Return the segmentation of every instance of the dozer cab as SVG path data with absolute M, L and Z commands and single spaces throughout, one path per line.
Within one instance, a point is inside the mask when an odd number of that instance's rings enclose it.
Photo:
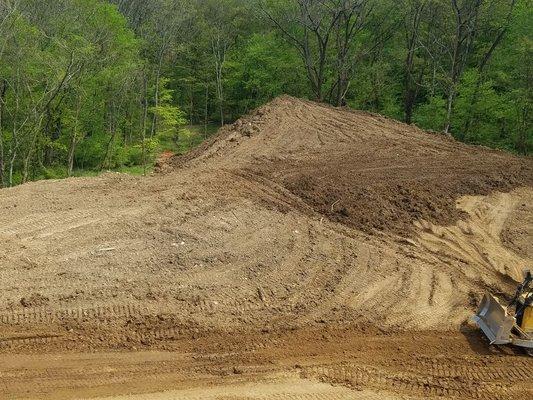
M 513 298 L 507 305 L 491 294 L 485 294 L 478 311 L 472 318 L 488 338 L 491 344 L 497 345 L 510 344 L 526 348 L 529 352 L 533 347 L 533 277 L 531 271 L 527 270 L 524 274 L 524 281 L 519 285 Z

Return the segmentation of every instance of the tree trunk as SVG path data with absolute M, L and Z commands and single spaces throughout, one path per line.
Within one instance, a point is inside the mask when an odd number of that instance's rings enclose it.
M 14 164 L 16 159 L 17 153 L 16 149 L 13 149 L 13 151 L 10 158 L 9 168 L 8 177 L 8 183 L 9 187 L 12 187 L 13 185 L 13 178 Z
M 451 121 L 453 108 L 453 105 L 455 97 L 455 83 L 452 83 L 451 87 L 449 89 L 449 93 L 447 99 L 446 117 L 445 122 L 444 133 L 449 136 L 450 134 Z
M 204 119 L 204 138 L 207 138 L 207 134 L 208 116 L 208 111 L 209 91 L 209 84 L 206 82 L 205 88 L 206 86 L 205 99 Z
M 222 72 L 222 63 L 217 61 L 216 70 L 216 76 L 217 94 L 219 105 L 220 118 L 220 122 L 221 126 L 225 126 L 224 113 L 224 95 L 223 91 Z
M 194 85 L 190 84 L 189 89 L 189 121 L 190 125 L 193 125 L 194 123 L 194 97 L 193 86 Z
M 147 86 L 148 86 L 146 74 L 144 72 L 143 77 L 143 91 L 142 108 L 143 106 L 142 113 L 142 124 L 141 128 L 142 138 L 141 136 L 142 141 L 141 146 L 142 144 L 142 157 L 143 175 L 146 175 L 146 132 L 148 112 L 148 99 Z
M 76 112 L 76 120 L 74 126 L 73 134 L 72 135 L 69 149 L 68 160 L 68 177 L 72 176 L 74 161 L 75 152 L 77 143 L 77 137 L 78 125 L 80 109 L 81 106 L 79 100 Z
M 0 188 L 5 187 L 4 172 L 5 167 L 4 152 L 3 129 L 3 114 L 4 98 L 7 88 L 5 80 L 2 80 L 0 87 Z
M 72 176 L 74 161 L 75 150 L 77 141 L 76 135 L 75 131 L 71 139 L 69 151 L 68 160 L 68 176 L 70 177 Z
M 466 121 L 462 131 L 460 135 L 461 140 L 467 137 L 470 130 L 474 122 L 475 108 L 478 102 L 479 98 L 479 93 L 481 89 L 482 81 L 482 75 L 480 74 L 476 80 L 476 84 L 472 98 L 468 106 L 469 112 L 468 110 Z
M 513 0 L 510 4 L 508 13 L 504 23 L 501 27 L 490 47 L 484 55 L 478 66 L 478 75 L 476 83 L 476 87 L 473 98 L 469 105 L 468 117 L 463 130 L 463 136 L 467 136 L 472 124 L 473 124 L 474 118 L 473 111 L 479 99 L 479 93 L 482 83 L 484 71 L 494 52 L 503 39 L 510 25 L 514 8 L 517 0 Z
M 29 171 L 30 163 L 32 159 L 35 148 L 38 133 L 41 128 L 40 126 L 34 128 L 34 133 L 30 142 L 28 150 L 23 160 L 23 164 L 22 181 L 23 184 L 28 182 Z
M 414 68 L 415 52 L 420 30 L 420 25 L 422 17 L 422 12 L 425 6 L 425 2 L 418 2 L 413 4 L 413 8 L 410 12 L 412 15 L 412 24 L 409 28 L 411 29 L 407 33 L 407 53 L 405 61 L 406 74 L 405 81 L 404 110 L 405 115 L 404 119 L 407 124 L 411 124 L 414 106 L 415 105 L 418 92 L 413 74 L 414 74 Z
M 164 52 L 163 48 L 159 56 L 158 66 L 156 72 L 156 79 L 155 88 L 154 103 L 155 111 L 153 114 L 152 124 L 151 129 L 150 136 L 152 139 L 157 132 L 158 117 L 157 114 L 157 109 L 159 106 L 160 88 L 160 84 L 162 64 Z
M 530 129 L 531 123 L 529 115 L 529 105 L 525 104 L 522 108 L 521 113 L 521 120 L 519 124 L 518 132 L 517 136 L 516 145 L 519 152 L 525 155 L 527 154 L 527 140 L 528 130 Z
M 459 74 L 459 62 L 461 55 L 461 47 L 463 32 L 463 23 L 461 13 L 455 1 L 451 0 L 454 7 L 456 22 L 456 30 L 454 40 L 453 54 L 450 75 L 450 85 L 448 89 L 448 92 L 446 108 L 446 114 L 444 132 L 446 135 L 450 135 L 451 117 L 452 117 L 453 105 L 455 97 L 456 86 Z
M 351 70 L 348 64 L 348 54 L 351 42 L 356 32 L 355 25 L 353 27 L 351 20 L 355 15 L 352 13 L 341 12 L 336 29 L 337 57 L 337 70 L 336 95 L 335 104 L 340 107 L 346 105 L 346 96 L 349 86 L 349 77 Z M 344 8 L 343 11 L 347 11 Z M 359 18 L 357 15 L 357 21 Z M 334 87 L 331 88 L 333 91 Z
M 107 144 L 105 154 L 102 161 L 101 165 L 100 170 L 104 170 L 106 168 L 110 168 L 111 166 L 109 162 L 110 155 L 111 151 L 111 147 L 115 140 L 117 131 L 114 120 L 114 114 L 115 104 L 113 100 L 109 105 L 108 118 L 108 134 L 111 136 Z
M 116 130 L 112 130 L 114 131 L 110 132 L 111 134 L 110 140 L 108 142 L 106 147 L 106 151 L 101 165 L 100 170 L 102 171 L 106 168 L 110 167 L 109 159 L 111 150 L 111 147 L 115 139 L 116 135 Z
M 404 98 L 404 122 L 408 124 L 412 124 L 412 118 L 414 106 L 416 99 L 416 93 L 414 87 L 412 73 L 413 73 L 412 69 L 413 67 L 411 57 L 409 54 L 406 61 L 405 93 Z
M 27 155 L 23 160 L 23 167 L 22 180 L 22 184 L 27 183 L 29 174 L 29 164 L 31 160 L 32 151 L 28 151 Z
M 450 74 L 450 84 L 447 101 L 446 120 L 445 119 L 444 133 L 450 136 L 450 130 L 454 103 L 457 92 L 457 87 L 460 81 L 464 67 L 472 50 L 472 43 L 475 37 L 478 21 L 478 15 L 482 0 L 475 0 L 470 3 L 468 8 L 460 8 L 456 0 L 451 0 L 456 22 L 452 62 Z
M 337 58 L 337 66 L 338 70 L 337 83 L 337 91 L 336 95 L 335 104 L 340 107 L 346 105 L 346 95 L 348 91 L 349 85 L 349 78 L 347 68 L 347 49 L 343 48 Z
M 227 49 L 227 45 L 220 36 L 222 34 L 218 33 L 216 39 L 213 40 L 212 45 L 212 49 L 215 62 L 216 88 L 216 92 L 219 105 L 220 119 L 221 126 L 224 126 L 225 123 L 224 118 L 224 103 L 223 80 L 223 70 L 226 54 Z

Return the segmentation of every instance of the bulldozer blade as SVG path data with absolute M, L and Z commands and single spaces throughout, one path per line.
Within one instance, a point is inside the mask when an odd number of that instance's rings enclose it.
M 502 306 L 496 297 L 487 293 L 484 297 L 476 314 L 471 318 L 482 330 L 492 344 L 498 345 L 511 343 L 512 341 L 511 333 L 516 321 L 514 317 L 508 314 L 506 307 Z

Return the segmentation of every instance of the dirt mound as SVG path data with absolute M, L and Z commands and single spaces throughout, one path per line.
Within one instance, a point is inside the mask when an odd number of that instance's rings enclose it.
M 173 160 L 175 165 L 181 167 L 202 165 L 233 170 L 253 180 L 258 180 L 286 190 L 295 195 L 312 209 L 331 219 L 366 232 L 391 231 L 399 235 L 413 230 L 413 221 L 423 219 L 442 225 L 454 223 L 462 214 L 455 206 L 455 200 L 461 196 L 487 194 L 494 190 L 505 191 L 533 183 L 533 159 L 515 157 L 507 153 L 463 144 L 439 134 L 424 132 L 417 128 L 377 115 L 333 107 L 283 96 L 222 130 L 216 137 L 191 153 Z M 282 208 L 286 206 L 286 200 L 277 203 Z
M 479 332 L 467 322 L 485 290 L 512 294 L 524 266 L 533 264 L 531 243 L 533 203 L 531 160 L 462 144 L 375 115 L 336 109 L 284 96 L 222 131 L 217 138 L 183 158 L 159 161 L 166 173 L 144 178 L 119 174 L 32 183 L 0 191 L 0 357 L 19 352 L 121 350 L 176 350 L 191 357 L 191 367 L 183 369 L 181 358 L 160 367 L 139 358 L 144 365 L 121 364 L 134 382 L 154 371 L 168 377 L 170 367 L 175 380 L 232 376 L 247 376 L 247 371 L 279 372 L 296 363 L 302 376 L 356 388 L 396 392 L 419 397 L 518 398 L 532 388 L 526 384 L 531 369 L 495 349 L 501 362 L 495 370 L 492 357 L 480 392 L 478 374 L 464 375 L 474 362 L 476 372 L 491 351 Z M 60 383 L 93 378 L 98 386 L 123 382 L 119 376 L 101 377 L 101 368 L 94 364 L 66 377 L 63 367 L 56 371 Z M 26 393 L 28 377 L 42 377 L 46 361 L 35 369 L 9 370 L 1 386 Z M 266 356 L 253 368 L 253 360 L 262 352 Z M 277 351 L 280 357 L 266 357 Z

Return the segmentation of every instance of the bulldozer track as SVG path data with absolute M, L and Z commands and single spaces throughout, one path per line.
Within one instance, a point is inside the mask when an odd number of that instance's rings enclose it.
M 444 364 L 437 361 L 419 362 L 416 366 L 410 367 L 404 367 L 406 371 L 411 371 L 419 373 L 423 372 L 436 377 L 443 377 L 447 378 L 462 377 L 469 380 L 478 380 L 482 381 L 489 380 L 515 380 L 520 381 L 533 375 L 533 364 L 529 359 L 515 358 L 512 362 L 512 366 L 507 365 L 503 366 L 493 365 L 488 365 L 482 362 L 472 362 L 462 365 L 456 362 L 452 368 L 448 363 Z
M 303 394 L 278 393 L 271 395 L 267 395 L 251 396 L 244 399 L 257 400 L 267 400 L 271 399 L 276 400 L 278 399 L 283 400 L 342 400 L 361 399 L 355 393 L 351 396 L 345 393 L 339 394 L 321 394 L 317 393 Z
M 527 382 L 531 374 L 530 368 L 492 368 L 477 370 L 469 366 L 453 367 L 445 367 L 426 370 L 417 368 L 413 371 L 407 370 L 398 373 L 399 369 L 389 370 L 366 366 L 351 365 L 342 367 L 336 366 L 328 366 L 312 367 L 304 372 L 305 375 L 327 382 L 346 385 L 350 387 L 392 391 L 396 393 L 402 393 L 426 397 L 463 397 L 482 400 L 494 399 L 494 394 L 498 393 L 498 399 L 515 399 L 520 398 L 527 399 L 533 387 L 525 388 L 516 387 L 514 382 Z
M 63 337 L 63 335 L 34 335 L 32 336 L 21 336 L 0 338 L 0 349 L 5 348 L 10 348 L 20 346 L 25 346 L 39 344 L 45 345 L 57 340 Z
M 111 305 L 109 306 L 99 306 L 87 308 L 69 308 L 53 310 L 51 309 L 29 309 L 17 312 L 6 313 L 0 314 L 0 325 L 18 325 L 38 323 L 52 323 L 67 320 L 75 320 L 79 321 L 90 320 L 104 320 L 146 315 L 148 311 L 142 307 L 134 305 Z
M 0 234 L 13 235 L 20 235 L 26 237 L 34 235 L 42 235 L 47 236 L 56 233 L 62 232 L 100 221 L 91 217 L 97 214 L 98 210 L 89 212 L 66 212 L 60 213 L 31 215 L 24 219 L 10 225 L 5 226 L 0 229 Z

